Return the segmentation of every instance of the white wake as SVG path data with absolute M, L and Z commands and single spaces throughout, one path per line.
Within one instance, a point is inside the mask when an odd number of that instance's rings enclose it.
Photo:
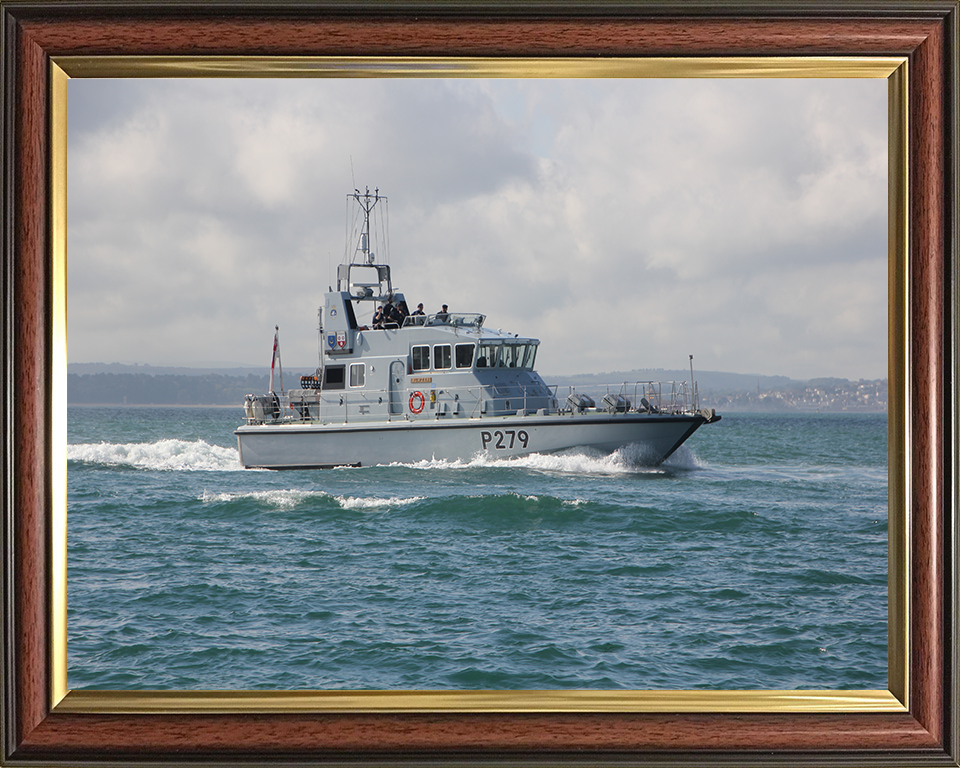
M 95 443 L 67 445 L 67 457 L 69 461 L 101 464 L 115 466 L 127 466 L 140 469 L 178 471 L 242 471 L 237 449 L 212 445 L 202 440 L 188 441 L 173 439 L 165 439 L 149 443 Z

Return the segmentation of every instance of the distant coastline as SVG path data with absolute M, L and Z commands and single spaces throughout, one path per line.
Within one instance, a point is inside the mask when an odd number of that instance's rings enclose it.
M 269 376 L 250 374 L 244 376 L 221 373 L 199 372 L 195 374 L 145 373 L 68 373 L 67 380 L 68 405 L 145 405 L 196 406 L 201 405 L 218 406 L 229 405 L 242 406 L 245 394 L 265 391 L 269 385 Z M 289 381 L 299 383 L 299 373 Z
M 68 365 L 68 401 L 69 405 L 242 406 L 245 394 L 266 392 L 270 376 L 260 368 L 195 368 L 93 363 Z M 803 381 L 783 377 L 704 371 L 695 371 L 702 405 L 723 412 L 781 411 L 786 412 L 887 412 L 887 379 L 849 381 L 842 378 L 820 378 Z M 600 396 L 611 388 L 616 390 L 621 382 L 652 381 L 689 381 L 689 371 L 657 369 L 593 374 L 543 375 L 548 384 L 556 384 L 559 398 L 563 399 L 571 386 L 587 394 Z M 294 369 L 284 374 L 286 388 L 297 388 L 301 374 L 313 374 L 314 370 Z

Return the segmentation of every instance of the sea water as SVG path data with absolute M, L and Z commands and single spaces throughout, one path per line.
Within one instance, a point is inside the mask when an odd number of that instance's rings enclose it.
M 68 430 L 68 687 L 126 689 L 886 689 L 887 683 L 887 423 L 885 414 L 730 414 L 698 431 L 663 467 L 644 467 L 629 448 L 609 457 L 580 450 L 508 460 L 437 461 L 359 468 L 277 472 L 241 468 L 232 430 L 241 423 L 242 409 L 70 407 Z

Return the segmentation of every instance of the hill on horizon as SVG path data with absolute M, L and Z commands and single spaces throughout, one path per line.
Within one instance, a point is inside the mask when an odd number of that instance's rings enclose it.
M 240 407 L 246 394 L 267 392 L 270 372 L 264 367 L 200 368 L 94 363 L 68 365 L 68 403 L 77 405 L 229 405 Z M 779 410 L 886 411 L 887 379 L 849 381 L 843 378 L 825 377 L 801 381 L 785 377 L 695 370 L 697 390 L 704 405 L 730 411 Z M 665 369 L 636 369 L 631 371 L 544 377 L 549 385 L 556 386 L 557 399 L 564 400 L 571 388 L 597 399 L 626 385 L 627 393 L 636 383 L 659 382 L 667 393 L 673 390 L 671 382 L 689 384 L 689 371 Z M 300 375 L 314 373 L 314 369 L 288 368 L 282 378 L 278 376 L 274 386 L 297 390 Z
M 840 377 L 815 377 L 804 381 L 784 376 L 714 371 L 703 371 L 694 369 L 694 377 L 702 394 L 711 391 L 727 392 L 789 389 L 816 383 L 840 384 L 851 380 Z M 99 363 L 69 363 L 68 374 L 84 375 L 103 374 L 135 374 L 157 376 L 206 376 L 213 375 L 243 377 L 268 375 L 268 366 L 193 367 L 179 366 L 155 366 L 148 364 Z M 649 381 L 667 382 L 672 381 L 690 381 L 690 370 L 650 368 L 587 374 L 540 374 L 548 384 L 587 386 L 619 385 L 624 382 Z M 315 367 L 287 366 L 286 373 L 292 383 L 302 374 L 314 373 Z

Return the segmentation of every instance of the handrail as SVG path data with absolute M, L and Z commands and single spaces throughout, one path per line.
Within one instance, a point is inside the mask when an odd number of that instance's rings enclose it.
M 485 319 L 485 315 L 478 313 L 434 313 L 422 315 L 410 315 L 404 318 L 403 327 L 420 326 L 446 326 L 476 328 L 481 328 Z
M 298 423 L 334 421 L 346 423 L 371 418 L 385 419 L 389 421 L 414 418 L 420 414 L 412 414 L 405 400 L 416 385 L 393 391 L 384 388 L 298 389 L 258 397 L 248 396 L 247 423 Z M 506 407 L 496 405 L 496 401 L 520 400 L 527 411 L 531 402 L 543 402 L 539 407 L 548 407 L 551 400 L 555 403 L 555 390 L 540 384 L 531 386 L 519 382 L 513 386 L 479 384 L 463 386 L 447 386 L 435 388 L 438 398 L 435 402 L 441 406 L 435 414 L 438 418 L 447 412 L 445 408 L 462 402 L 474 418 L 506 412 Z M 398 398 L 403 405 L 400 413 L 390 413 L 391 397 Z M 255 400 L 261 400 L 261 414 L 255 416 L 252 409 Z M 494 401 L 493 414 L 485 414 L 484 402 Z M 430 394 L 423 390 L 424 402 L 430 407 Z M 274 395 L 278 404 L 276 417 L 272 416 Z
M 416 389 L 416 385 L 397 390 L 364 388 L 326 389 L 299 389 L 256 397 L 250 394 L 246 399 L 247 423 L 347 423 L 377 419 L 388 421 L 443 417 L 461 411 L 471 418 L 503 416 L 519 412 L 529 414 L 537 411 L 569 413 L 604 411 L 611 413 L 692 414 L 697 412 L 699 392 L 686 381 L 663 382 L 639 381 L 605 386 L 607 400 L 590 408 L 571 406 L 572 395 L 579 395 L 575 386 L 570 386 L 567 403 L 558 402 L 558 385 L 528 385 L 518 382 L 512 385 L 500 383 L 437 387 L 421 391 L 423 402 L 421 410 L 413 411 L 414 403 L 405 401 Z M 399 402 L 399 412 L 393 411 Z M 438 396 L 431 400 L 431 392 Z
M 604 390 L 603 397 L 607 397 L 606 408 L 614 413 L 630 413 L 641 412 L 675 414 L 691 414 L 697 412 L 699 399 L 696 390 L 691 391 L 689 382 L 683 381 L 658 382 L 652 381 L 637 381 L 635 382 L 624 382 L 618 385 L 606 384 L 588 387 L 590 391 Z M 575 386 L 571 385 L 568 389 L 568 400 L 579 394 Z M 664 393 L 665 386 L 669 386 L 668 393 Z M 604 406 L 598 405 L 601 410 Z

